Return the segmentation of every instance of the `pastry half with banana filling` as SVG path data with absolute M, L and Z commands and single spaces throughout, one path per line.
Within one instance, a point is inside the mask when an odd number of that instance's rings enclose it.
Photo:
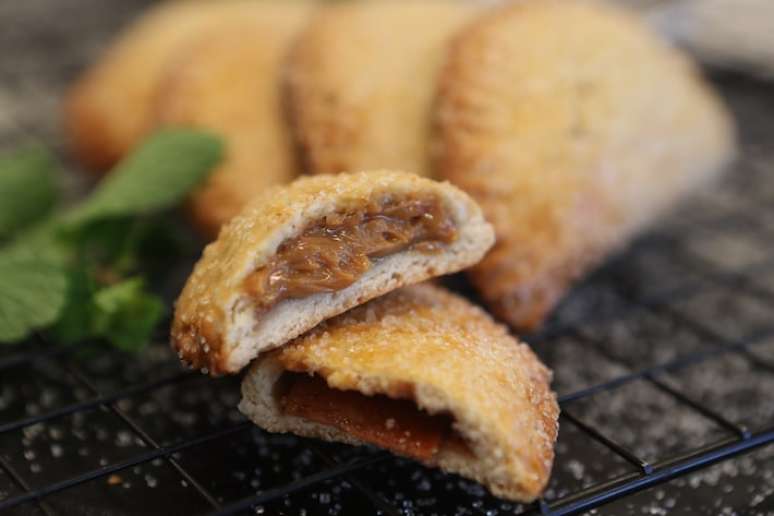
M 285 346 L 263 356 L 254 363 L 243 380 L 240 410 L 259 426 L 274 432 L 284 432 L 353 444 L 368 443 L 475 480 L 488 487 L 497 496 L 522 501 L 533 501 L 544 489 L 552 466 L 559 408 L 550 384 L 551 375 L 527 346 L 518 342 L 486 314 L 464 299 L 435 286 L 424 284 L 403 288 L 329 320 Z
M 172 330 L 172 343 L 183 361 L 212 373 L 237 372 L 262 351 L 281 345 L 327 319 L 399 287 L 460 270 L 478 262 L 493 243 L 494 235 L 476 202 L 452 185 L 400 172 L 378 171 L 302 178 L 289 185 L 267 190 L 222 229 L 217 240 L 207 247 L 178 299 Z

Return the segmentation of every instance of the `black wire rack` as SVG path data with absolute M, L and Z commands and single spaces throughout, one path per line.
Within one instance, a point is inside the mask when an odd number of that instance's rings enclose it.
M 164 329 L 142 355 L 125 355 L 94 342 L 64 348 L 40 335 L 20 346 L 0 349 L 0 512 L 11 514 L 333 514 L 438 515 L 571 514 L 613 507 L 613 515 L 657 502 L 656 509 L 668 511 L 686 500 L 680 488 L 700 491 L 700 506 L 718 509 L 731 497 L 744 513 L 774 514 L 774 448 L 774 391 L 774 140 L 774 96 L 770 85 L 726 75 L 716 79 L 739 119 L 742 152 L 738 163 L 714 190 L 702 192 L 576 288 L 558 309 L 542 334 L 525 337 L 553 370 L 562 408 L 555 472 L 542 500 L 522 506 L 494 498 L 478 485 L 366 447 L 357 448 L 265 433 L 249 424 L 235 409 L 239 397 L 238 378 L 211 379 L 181 369 L 165 342 Z M 68 164 L 56 115 L 60 91 L 105 37 L 74 51 L 73 29 L 61 29 L 63 15 L 32 31 L 23 23 L 0 37 L 3 48 L 27 48 L 0 66 L 0 150 L 32 138 L 47 143 Z M 83 23 L 111 33 L 95 14 Z M 29 14 L 52 3 L 37 0 Z M 83 0 L 79 3 L 98 10 L 98 2 Z M 43 46 L 28 43 L 48 38 Z

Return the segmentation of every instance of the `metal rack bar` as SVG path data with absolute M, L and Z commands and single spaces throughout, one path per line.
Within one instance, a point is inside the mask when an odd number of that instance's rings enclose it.
M 711 272 L 701 272 L 711 280 L 730 288 L 737 288 L 742 290 L 748 294 L 770 304 L 774 304 L 774 292 L 764 288 L 759 288 L 749 282 L 749 274 L 725 270 L 709 262 L 704 258 L 689 250 L 681 248 L 675 254 L 678 259 L 682 260 L 688 265 L 693 267 L 697 266 L 702 269 L 709 269 Z M 757 269 L 767 264 L 755 264 L 752 269 Z
M 603 282 L 617 278 L 612 287 L 634 307 L 647 309 L 658 317 L 668 319 L 707 342 L 709 348 L 679 356 L 669 361 L 644 368 L 606 352 L 601 344 L 577 333 L 575 320 L 565 327 L 549 328 L 537 338 L 543 340 L 568 333 L 580 338 L 607 358 L 625 367 L 627 372 L 615 378 L 562 396 L 563 420 L 639 469 L 587 487 L 551 502 L 540 500 L 529 509 L 544 514 L 575 514 L 774 442 L 774 427 L 753 433 L 661 379 L 659 375 L 665 372 L 677 374 L 704 361 L 729 353 L 740 355 L 758 371 L 774 374 L 774 364 L 754 353 L 753 347 L 774 335 L 774 328 L 739 340 L 726 339 L 698 320 L 681 313 L 668 304 L 674 299 L 700 294 L 703 285 L 683 284 L 654 295 L 643 295 L 633 288 L 628 279 L 613 268 L 612 274 L 602 271 Z M 103 407 L 112 413 L 150 448 L 118 463 L 84 472 L 34 490 L 12 463 L 0 454 L 0 467 L 23 494 L 0 501 L 0 510 L 36 502 L 46 516 L 54 514 L 54 509 L 45 501 L 47 496 L 126 468 L 163 458 L 190 484 L 194 486 L 215 514 L 234 514 L 334 479 L 346 479 L 386 516 L 397 516 L 401 511 L 365 482 L 358 479 L 354 473 L 392 457 L 386 452 L 344 463 L 338 462 L 318 446 L 313 447 L 324 463 L 323 470 L 285 485 L 220 504 L 174 456 L 178 452 L 250 428 L 252 423 L 247 422 L 201 434 L 163 447 L 144 428 L 143 417 L 131 415 L 119 407 L 118 400 L 144 394 L 163 386 L 185 381 L 197 373 L 181 372 L 153 381 L 133 384 L 104 394 L 77 364 L 76 347 L 59 347 L 40 341 L 44 344 L 0 356 L 0 374 L 15 368 L 66 358 L 71 359 L 67 369 L 76 381 L 91 392 L 91 398 L 66 405 L 45 413 L 0 424 L 0 434 Z M 671 399 L 731 433 L 730 437 L 649 463 L 618 443 L 614 432 L 610 435 L 574 414 L 571 403 L 604 392 L 613 392 L 636 380 L 645 381 Z M 774 266 L 774 261 L 765 261 L 739 271 L 726 271 L 684 245 L 684 236 L 697 229 L 725 233 L 744 231 L 766 238 L 774 237 L 774 226 L 763 225 L 754 216 L 754 210 L 771 209 L 760 196 L 754 195 L 748 205 L 723 208 L 716 213 L 682 222 L 665 234 L 646 235 L 641 244 L 654 245 L 713 285 L 740 291 L 774 308 L 774 291 L 754 283 L 755 273 Z M 46 132 L 24 117 L 7 117 L 23 137 L 43 142 L 47 139 Z M 48 148 L 65 163 L 69 161 L 60 140 Z M 12 69 L 0 67 L 0 77 L 14 78 L 19 75 Z M 609 315 L 611 320 L 622 319 L 628 311 L 623 309 Z
M 247 422 L 243 422 L 230 427 L 210 432 L 189 440 L 169 446 L 165 446 L 142 453 L 117 463 L 88 471 L 60 481 L 54 482 L 36 490 L 0 501 L 0 510 L 4 510 L 32 500 L 40 499 L 46 496 L 89 481 L 138 465 L 151 461 L 157 458 L 162 458 L 209 441 L 246 429 L 251 425 Z
M 771 365 L 749 354 L 747 349 L 771 333 L 766 332 L 736 343 L 726 343 L 723 337 L 666 306 L 645 304 L 648 308 L 658 310 L 690 328 L 695 333 L 713 342 L 724 342 L 708 349 L 679 357 L 669 362 L 655 365 L 564 396 L 560 400 L 563 405 L 600 392 L 615 389 L 634 380 L 645 379 L 664 392 L 718 424 L 734 432 L 741 439 L 691 452 L 680 460 L 673 458 L 668 461 L 674 466 L 647 463 L 564 408 L 563 417 L 597 441 L 640 469 L 640 473 L 626 475 L 610 482 L 597 485 L 551 504 L 542 503 L 537 506 L 546 514 L 569 514 L 670 479 L 677 475 L 771 442 L 768 434 L 752 436 L 746 429 L 728 421 L 720 415 L 655 378 L 654 373 L 683 368 L 721 354 L 731 352 L 744 353 L 754 362 L 772 372 Z M 104 475 L 163 456 L 176 465 L 170 454 L 199 443 L 191 441 L 179 443 L 174 447 L 160 447 L 137 424 L 120 412 L 114 404 L 119 399 L 146 392 L 163 385 L 185 380 L 195 373 L 184 372 L 152 382 L 131 386 L 103 396 L 91 385 L 95 398 L 66 406 L 43 415 L 19 420 L 0 426 L 2 432 L 49 420 L 59 416 L 90 410 L 102 405 L 116 412 L 133 431 L 154 448 L 153 452 L 142 454 L 121 463 L 92 471 L 1 502 L 0 509 L 15 506 L 73 486 Z M 246 498 L 224 507 L 210 501 L 217 514 L 228 514 L 290 494 L 318 483 L 354 471 L 385 458 L 379 456 L 364 461 L 340 465 L 290 484 Z M 386 514 L 396 514 L 394 508 L 366 487 L 355 480 L 355 487 L 362 492 Z M 10 367 L 26 362 L 31 355 L 14 356 L 5 363 Z M 632 365 L 610 355 L 596 343 L 595 347 L 607 358 L 632 369 Z M 192 485 L 198 484 L 183 468 L 176 468 Z M 78 370 L 70 370 L 82 384 L 86 377 Z M 62 354 L 57 350 L 50 350 L 43 358 L 52 358 Z M 594 340 L 575 334 L 579 338 L 590 343 Z
M 763 359 L 752 353 L 749 349 L 749 347 L 745 347 L 736 351 L 745 357 L 748 362 L 749 362 L 758 369 L 763 370 L 771 374 L 774 374 L 774 363 Z
M 401 516 L 400 510 L 392 505 L 390 502 L 354 477 L 346 475 L 345 479 L 368 498 L 374 506 L 387 516 Z M 312 450 L 330 467 L 338 466 L 340 463 L 331 457 L 317 445 L 312 445 Z
M 642 379 L 649 375 L 675 370 L 699 363 L 713 357 L 727 353 L 740 352 L 746 348 L 762 341 L 764 336 L 756 336 L 735 344 L 715 345 L 710 349 L 697 351 L 680 356 L 670 361 L 636 370 L 601 383 L 560 396 L 559 403 L 566 404 L 602 392 L 614 389 L 635 380 Z M 620 363 L 618 359 L 603 351 L 599 352 L 608 359 Z M 594 340 L 577 334 L 578 338 L 588 342 Z M 623 364 L 627 369 L 631 368 Z
M 0 455 L 0 469 L 6 472 L 6 473 L 16 486 L 24 492 L 27 493 L 31 492 L 31 488 L 21 475 L 19 475 L 13 467 Z M 39 501 L 37 505 L 39 506 L 46 516 L 52 516 L 53 513 L 49 505 L 42 501 Z
M 747 439 L 751 437 L 751 433 L 747 427 L 743 425 L 739 425 L 730 421 L 715 411 L 700 403 L 694 400 L 677 390 L 648 374 L 647 378 L 651 384 L 680 401 L 681 403 L 690 407 L 695 411 L 714 422 L 720 426 L 736 434 L 742 439 Z
M 613 389 L 635 379 L 644 378 L 660 370 L 683 367 L 719 354 L 745 348 L 753 344 L 756 338 L 741 343 L 724 345 L 708 351 L 702 351 L 678 358 L 669 363 L 657 365 L 642 371 L 637 371 L 602 384 L 566 396 L 561 399 L 563 404 L 605 390 Z M 100 405 L 111 404 L 119 399 L 147 391 L 164 384 L 180 381 L 191 376 L 192 372 L 184 372 L 153 382 L 131 386 L 108 395 L 101 396 L 32 418 L 17 421 L 0 428 L 2 431 L 48 420 L 57 416 L 91 409 Z M 151 460 L 159 456 L 167 456 L 175 451 L 171 448 L 159 448 L 153 453 L 148 453 L 113 466 L 92 471 L 75 478 L 26 495 L 7 500 L 0 504 L 0 508 L 17 505 L 28 500 L 41 497 L 102 475 Z M 653 467 L 613 441 L 607 438 L 587 424 L 575 417 L 565 407 L 564 417 L 606 446 L 638 467 L 646 476 L 653 472 Z M 273 490 L 242 501 L 243 505 L 249 499 L 252 504 L 264 503 L 274 497 L 284 496 L 313 483 L 315 476 L 294 484 Z M 320 477 L 321 481 L 338 476 L 337 468 Z M 347 471 L 353 471 L 368 464 L 343 465 Z M 181 449 L 192 445 L 191 441 L 177 445 Z M 613 492 L 621 490 L 619 485 Z M 228 511 L 231 506 L 222 509 Z
M 247 510 L 257 505 L 261 505 L 286 495 L 306 489 L 318 483 L 345 475 L 352 472 L 388 459 L 390 455 L 386 453 L 380 453 L 367 458 L 359 459 L 349 463 L 344 463 L 293 482 L 284 486 L 267 490 L 252 496 L 248 496 L 230 504 L 217 511 L 210 513 L 211 516 L 227 516 Z
M 190 371 L 184 371 L 167 377 L 154 381 L 136 385 L 116 391 L 108 395 L 98 396 L 92 399 L 67 405 L 43 414 L 19 419 L 5 424 L 0 424 L 0 434 L 67 415 L 94 409 L 100 406 L 109 404 L 120 399 L 143 393 L 149 390 L 170 384 L 176 383 L 192 377 L 195 373 Z
M 151 436 L 139 426 L 135 420 L 127 415 L 124 411 L 117 407 L 115 401 L 103 406 L 112 412 L 119 418 L 147 445 L 153 449 L 158 450 L 162 447 Z M 215 509 L 220 508 L 221 504 L 186 470 L 180 464 L 174 457 L 167 455 L 165 459 L 183 478 L 187 482 L 194 487 L 205 500 Z M 69 364 L 67 368 L 79 382 L 99 397 L 100 393 L 97 388 L 76 366 Z
M 749 430 L 730 421 L 715 411 L 704 405 L 692 399 L 676 389 L 671 387 L 655 377 L 653 374 L 660 369 L 652 368 L 654 370 L 645 372 L 641 376 L 641 378 L 685 405 L 724 428 L 738 435 L 742 438 L 748 438 L 750 434 Z M 594 339 L 588 338 L 584 339 L 594 346 L 595 350 L 608 360 L 617 363 L 630 370 L 635 368 L 634 364 L 609 353 L 599 342 Z M 709 356 L 716 356 L 723 349 L 716 349 L 714 354 Z M 585 338 L 580 335 L 579 338 Z M 662 366 L 660 370 L 664 370 Z
M 31 362 L 43 361 L 48 359 L 60 357 L 69 353 L 72 348 L 56 347 L 51 347 L 48 349 L 25 350 L 24 352 L 12 354 L 0 358 L 0 371 L 21 365 Z
M 667 481 L 691 472 L 774 442 L 774 428 L 772 430 L 755 435 L 745 440 L 738 441 L 702 454 L 695 458 L 675 463 L 670 466 L 656 469 L 649 474 L 614 486 L 595 494 L 578 493 L 577 498 L 573 497 L 558 501 L 552 508 L 552 514 L 559 516 L 574 514 L 590 509 L 644 489 Z
M 566 419 L 589 436 L 641 470 L 645 474 L 652 472 L 652 465 L 632 452 L 622 445 L 614 441 L 579 418 L 571 413 L 568 409 L 563 408 L 560 416 Z

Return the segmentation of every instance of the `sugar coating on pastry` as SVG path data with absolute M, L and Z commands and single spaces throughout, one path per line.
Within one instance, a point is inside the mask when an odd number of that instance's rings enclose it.
M 161 80 L 156 102 L 158 122 L 163 125 L 194 127 L 210 130 L 223 138 L 226 146 L 225 161 L 192 196 L 189 206 L 194 224 L 206 235 L 215 237 L 221 225 L 232 218 L 255 196 L 271 185 L 289 182 L 298 174 L 288 128 L 281 103 L 280 78 L 287 53 L 295 36 L 307 21 L 313 9 L 313 3 L 293 1 L 289 2 L 260 2 L 261 7 L 233 23 L 203 31 L 171 57 L 172 62 Z
M 650 33 L 639 21 L 611 7 L 596 3 L 556 0 L 528 0 L 499 7 L 464 29 L 455 40 L 441 74 L 436 123 L 438 130 L 436 165 L 438 176 L 452 181 L 476 198 L 495 227 L 498 243 L 470 275 L 492 310 L 517 328 L 528 330 L 538 326 L 574 280 L 685 196 L 713 179 L 734 154 L 734 128 L 728 112 L 688 59 Z
M 551 375 L 527 346 L 510 337 L 504 326 L 495 323 L 486 313 L 463 298 L 428 284 L 402 288 L 325 322 L 285 346 L 257 359 L 243 380 L 240 410 L 258 425 L 272 432 L 292 432 L 300 435 L 353 444 L 368 442 L 478 481 L 498 496 L 521 501 L 533 501 L 545 487 L 552 467 L 559 409 L 550 385 Z M 313 385 L 317 395 L 306 394 L 296 385 Z
M 312 173 L 336 173 L 348 170 L 392 168 L 430 176 L 429 159 L 430 116 L 439 72 L 450 37 L 479 10 L 472 3 L 448 0 L 366 0 L 357 2 L 341 2 L 320 9 L 310 24 L 302 33 L 292 52 L 288 68 L 288 104 L 305 169 Z
M 262 8 L 263 3 L 252 0 L 182 0 L 171 2 L 162 2 L 150 9 L 121 33 L 94 65 L 77 80 L 66 95 L 64 123 L 70 145 L 79 160 L 95 172 L 106 170 L 122 157 L 154 127 L 153 102 L 159 80 L 169 64 L 171 56 L 192 37 L 204 29 L 222 24 L 227 26 Z
M 261 352 L 283 344 L 328 318 L 396 288 L 460 270 L 479 261 L 492 244 L 495 236 L 475 202 L 458 188 L 404 172 L 376 171 L 359 173 L 305 177 L 285 186 L 271 188 L 254 199 L 242 212 L 223 227 L 217 240 L 206 247 L 177 301 L 172 330 L 172 344 L 184 362 L 214 374 L 238 371 Z

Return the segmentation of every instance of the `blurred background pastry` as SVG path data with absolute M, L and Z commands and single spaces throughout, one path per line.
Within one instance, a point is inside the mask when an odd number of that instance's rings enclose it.
M 342 171 L 381 168 L 393 168 L 425 175 L 432 175 L 429 161 L 430 125 L 438 72 L 444 60 L 448 43 L 460 27 L 472 20 L 479 10 L 469 3 L 452 0 L 366 0 L 353 2 L 332 3 L 320 10 L 310 25 L 300 36 L 290 60 L 288 71 L 288 102 L 302 160 L 308 173 L 337 173 Z
M 212 131 L 224 138 L 226 147 L 224 163 L 215 171 L 204 186 L 194 193 L 189 203 L 189 211 L 193 222 L 204 235 L 214 238 L 222 225 L 238 213 L 253 198 L 272 185 L 289 182 L 299 173 L 281 100 L 281 79 L 287 54 L 297 34 L 307 23 L 315 8 L 314 3 L 298 1 L 281 2 L 259 1 L 242 18 L 231 23 L 205 29 L 190 38 L 170 56 L 169 64 L 161 75 L 155 100 L 155 107 L 158 125 L 193 127 Z
M 66 96 L 64 122 L 70 145 L 77 158 L 90 170 L 99 173 L 114 164 L 155 127 L 154 101 L 161 76 L 165 73 L 172 55 L 191 38 L 205 28 L 223 24 L 227 26 L 260 9 L 260 4 L 252 0 L 184 0 L 158 3 L 127 27 L 104 52 L 96 63 L 72 85 Z
M 633 16 L 603 4 L 557 0 L 514 2 L 486 14 L 458 34 L 441 73 L 436 118 L 438 124 L 436 174 L 461 186 L 478 200 L 497 232 L 497 243 L 488 256 L 469 273 L 491 310 L 520 330 L 535 330 L 575 281 L 686 195 L 712 181 L 735 154 L 734 125 L 723 104 L 687 57 L 665 44 Z

